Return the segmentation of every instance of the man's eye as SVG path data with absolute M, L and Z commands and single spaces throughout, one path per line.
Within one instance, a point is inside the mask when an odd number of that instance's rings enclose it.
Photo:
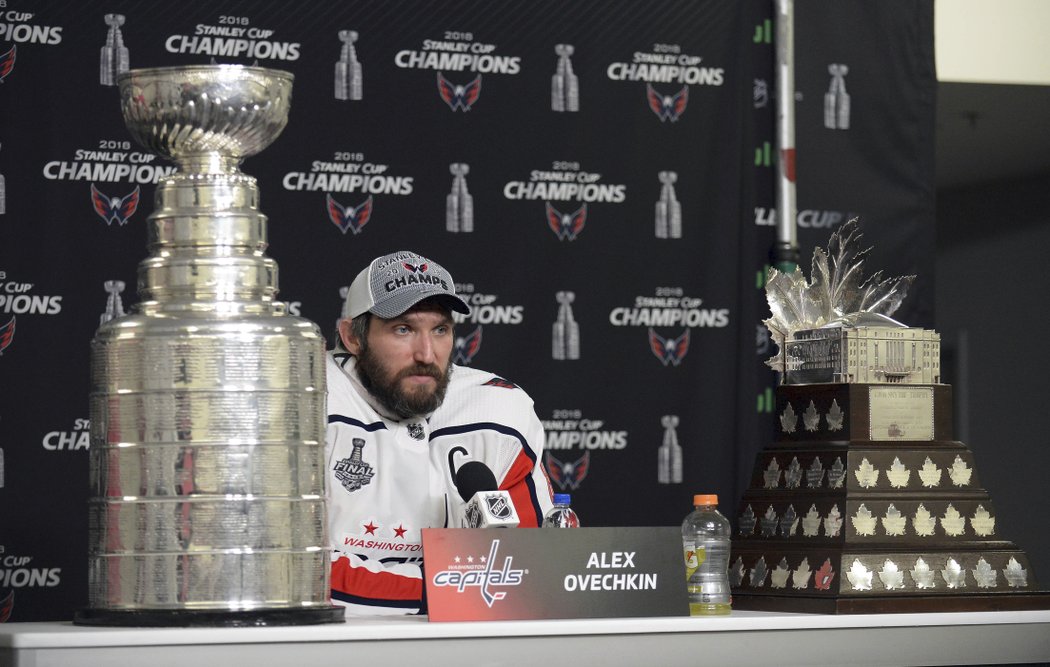
M 439 335 L 447 335 L 451 331 L 450 327 L 446 326 L 440 326 L 435 329 L 435 333 Z
M 406 334 L 411 330 L 406 326 L 399 326 L 395 328 L 395 333 L 402 334 Z

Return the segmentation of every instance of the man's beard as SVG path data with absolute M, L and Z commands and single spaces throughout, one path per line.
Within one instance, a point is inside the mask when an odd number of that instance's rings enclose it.
M 357 356 L 356 369 L 362 384 L 379 402 L 392 413 L 403 419 L 426 414 L 435 410 L 443 402 L 452 372 L 451 360 L 443 373 L 437 365 L 415 364 L 401 371 L 394 377 L 386 365 L 364 345 Z M 431 376 L 438 382 L 432 392 L 425 392 L 421 386 L 419 391 L 404 391 L 401 386 L 401 379 L 415 375 Z

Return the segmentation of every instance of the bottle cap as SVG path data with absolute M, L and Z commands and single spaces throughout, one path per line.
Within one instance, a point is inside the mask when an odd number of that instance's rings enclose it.
M 560 493 L 556 493 L 553 500 L 554 504 L 563 505 L 570 505 L 571 494 Z
M 718 496 L 715 494 L 696 494 L 693 498 L 693 502 L 694 506 L 707 505 L 718 505 Z

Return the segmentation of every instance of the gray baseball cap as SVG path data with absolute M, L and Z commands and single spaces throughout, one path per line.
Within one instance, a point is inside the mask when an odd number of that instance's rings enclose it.
M 466 301 L 455 292 L 455 284 L 447 270 L 435 262 L 411 251 L 400 251 L 376 258 L 356 276 L 350 287 L 345 300 L 342 314 L 344 318 L 353 318 L 366 312 L 370 312 L 384 319 L 391 319 L 400 315 L 422 300 L 437 296 L 450 310 L 469 315 L 471 310 Z

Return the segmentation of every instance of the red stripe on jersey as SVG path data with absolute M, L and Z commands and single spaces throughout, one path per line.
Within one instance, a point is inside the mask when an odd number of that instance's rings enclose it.
M 343 556 L 332 563 L 331 578 L 331 589 L 364 598 L 379 600 L 422 600 L 422 580 L 386 572 L 373 572 L 364 567 L 352 567 L 348 558 Z
M 535 504 L 526 481 L 533 471 L 533 462 L 524 451 L 521 451 L 508 471 L 500 488 L 509 491 L 514 507 L 519 515 L 519 527 L 538 527 L 541 523 L 542 517 L 537 516 L 534 508 Z

